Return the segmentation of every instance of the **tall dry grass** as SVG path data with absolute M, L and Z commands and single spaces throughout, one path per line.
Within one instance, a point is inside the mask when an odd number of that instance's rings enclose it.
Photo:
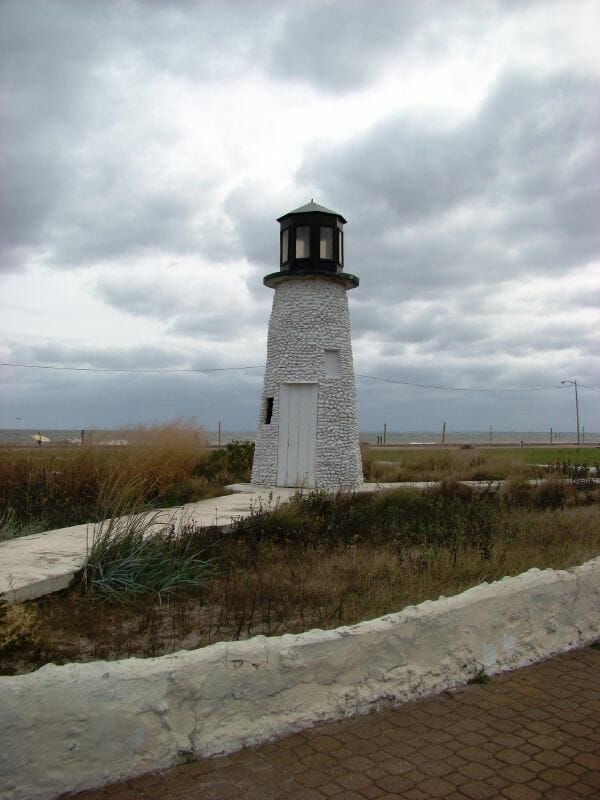
M 144 506 L 171 505 L 214 494 L 214 487 L 201 475 L 209 459 L 208 440 L 205 430 L 192 421 L 178 420 L 168 423 L 124 428 L 112 435 L 115 439 L 127 441 L 126 445 L 103 445 L 91 443 L 70 448 L 33 448 L 26 450 L 5 448 L 0 451 L 0 521 L 5 537 L 103 519 L 113 513 L 116 502 L 122 505 L 124 491 L 129 493 L 129 509 L 135 510 Z

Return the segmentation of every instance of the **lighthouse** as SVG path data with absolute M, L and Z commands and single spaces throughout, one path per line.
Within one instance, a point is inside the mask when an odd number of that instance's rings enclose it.
M 362 484 L 362 470 L 357 421 L 356 398 L 347 292 L 359 285 L 358 277 L 344 272 L 344 216 L 312 201 L 279 217 L 280 229 L 280 270 L 265 276 L 263 284 L 274 290 L 273 305 L 268 329 L 267 358 L 252 474 L 253 484 L 332 490 L 354 489 Z

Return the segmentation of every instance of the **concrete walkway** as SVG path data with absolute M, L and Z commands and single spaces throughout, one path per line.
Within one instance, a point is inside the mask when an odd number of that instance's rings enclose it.
M 496 676 L 488 684 L 465 686 L 431 698 L 405 704 L 395 709 L 320 726 L 263 746 L 218 758 L 201 760 L 74 796 L 79 800 L 322 800 L 427 800 L 434 797 L 455 800 L 577 800 L 600 797 L 600 651 L 588 648 L 558 656 L 533 666 Z
M 21 602 L 66 588 L 76 572 L 82 566 L 98 524 L 88 523 L 17 538 L 0 543 L 0 594 L 4 594 L 8 603 Z M 271 508 L 293 496 L 297 490 L 282 488 L 257 490 L 255 486 L 252 492 L 247 491 L 219 497 L 157 512 L 156 524 L 161 526 L 182 519 L 203 526 L 216 526 L 226 528 L 237 520 L 248 516 L 261 508 Z

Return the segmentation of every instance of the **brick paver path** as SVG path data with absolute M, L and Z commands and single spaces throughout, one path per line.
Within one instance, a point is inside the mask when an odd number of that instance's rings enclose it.
M 364 717 L 323 725 L 266 745 L 219 758 L 202 760 L 75 796 L 80 800 L 228 800 L 324 800 L 360 800 L 402 798 L 409 800 L 440 798 L 447 800 L 485 800 L 490 797 L 511 800 L 575 800 L 600 796 L 600 651 L 588 647 L 527 668 L 497 676 L 485 685 L 472 685 Z

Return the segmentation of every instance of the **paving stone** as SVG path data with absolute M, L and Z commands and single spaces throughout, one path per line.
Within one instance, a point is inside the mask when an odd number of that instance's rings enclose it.
M 479 763 L 469 763 L 459 771 L 464 775 L 471 779 L 478 780 L 485 780 L 493 776 L 496 773 L 486 765 Z
M 530 761 L 525 766 L 511 765 L 503 765 L 501 775 L 510 782 L 516 784 L 530 783 L 535 780 L 537 772 L 529 770 Z
M 471 781 L 461 785 L 461 790 L 466 796 L 472 800 L 492 800 L 492 798 L 497 798 L 497 792 L 496 788 L 485 782 L 481 781 Z
M 530 743 L 538 747 L 542 750 L 553 750 L 559 748 L 563 744 L 562 740 L 550 735 L 543 734 L 539 734 L 529 739 Z
M 375 781 L 376 785 L 389 793 L 396 794 L 404 792 L 414 787 L 415 783 L 404 775 L 386 775 L 385 777 Z
M 598 796 L 600 797 L 600 771 L 596 770 L 591 770 L 586 773 L 580 776 L 580 781 L 584 783 L 588 783 L 592 787 L 596 788 Z
M 334 797 L 340 794 L 343 790 L 341 786 L 337 783 L 330 781 L 320 786 L 319 789 L 324 797 Z
M 427 797 L 424 792 L 417 788 L 412 789 L 408 790 L 403 794 L 403 800 L 427 800 Z
M 600 774 L 600 752 L 595 753 L 582 753 L 578 755 L 574 758 L 575 763 L 583 766 L 591 770 L 597 770 Z
M 557 750 L 552 750 L 548 751 L 542 752 L 535 757 L 538 761 L 552 767 L 563 767 L 570 762 L 570 758 L 561 753 Z
M 417 788 L 421 789 L 427 796 L 434 798 L 443 798 L 448 796 L 454 789 L 453 785 L 443 778 L 437 777 L 430 777 L 419 783 Z
M 371 778 L 358 772 L 351 772 L 336 778 L 336 782 L 345 789 L 359 789 L 364 786 L 373 784 Z
M 545 800 L 579 800 L 579 795 L 571 789 L 563 787 L 553 787 L 547 791 Z
M 521 765 L 529 761 L 529 756 L 521 751 L 513 748 L 506 748 L 497 752 L 497 758 L 511 765 Z
M 503 791 L 503 797 L 509 800 L 542 800 L 543 794 L 539 791 L 529 786 L 517 784 L 506 788 Z
M 540 772 L 540 777 L 552 785 L 561 787 L 570 785 L 571 784 L 577 782 L 577 777 L 563 770 L 555 768 L 552 768 L 541 773 Z
M 577 783 L 570 786 L 570 790 L 576 794 L 580 798 L 582 797 L 587 798 L 595 796 L 590 792 L 595 792 L 597 797 L 599 793 L 587 784 Z
M 362 788 L 361 788 L 359 793 L 361 797 L 367 800 L 376 800 L 384 795 L 384 791 L 374 784 L 370 784 Z M 338 798 L 344 795 L 337 795 Z

